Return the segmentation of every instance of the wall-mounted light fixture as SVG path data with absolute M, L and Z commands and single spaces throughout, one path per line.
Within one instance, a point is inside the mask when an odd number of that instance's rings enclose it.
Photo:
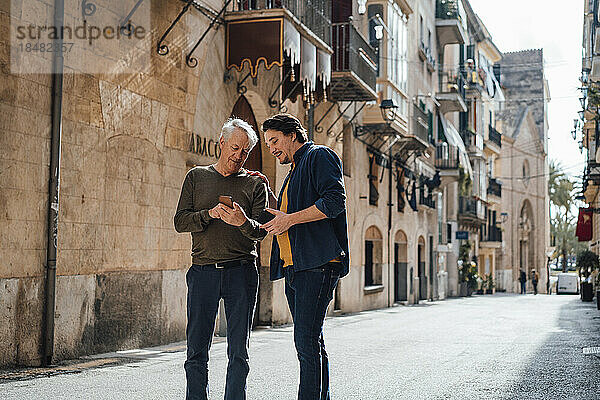
M 381 101 L 380 107 L 380 111 L 383 119 L 388 125 L 392 123 L 395 119 L 396 113 L 398 106 L 394 104 L 393 99 L 385 99 Z

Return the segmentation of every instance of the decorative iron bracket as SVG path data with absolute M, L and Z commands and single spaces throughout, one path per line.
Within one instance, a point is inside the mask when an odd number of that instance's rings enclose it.
M 356 110 L 353 116 L 349 119 L 348 123 L 351 124 L 356 117 L 362 110 L 366 105 L 368 103 L 365 101 L 358 110 Z M 343 133 L 343 130 L 337 134 L 336 137 L 336 141 L 340 141 Z
M 351 105 L 355 104 L 355 102 L 354 101 L 350 101 L 346 107 L 339 115 L 336 119 L 330 126 L 327 130 L 327 136 L 336 137 L 336 141 L 340 137 L 341 133 L 333 134 L 332 129 L 335 124 L 342 118 Z M 367 102 L 364 102 L 360 108 L 354 112 L 353 116 L 350 118 L 349 123 L 351 123 L 365 106 Z
M 251 76 L 251 72 L 248 72 L 248 73 L 241 81 L 237 82 L 237 90 L 238 94 L 244 94 L 247 92 L 247 88 L 243 83 Z M 254 85 L 256 85 L 256 79 L 254 76 L 252 79 Z
M 86 17 L 95 14 L 95 13 L 97 9 L 96 5 L 89 0 L 82 0 L 81 3 L 82 15 L 82 19 L 86 21 Z
M 329 113 L 337 104 L 338 103 L 333 102 L 332 104 L 322 117 L 319 120 L 315 125 L 315 131 L 319 133 L 323 132 L 323 128 L 320 124 Z
M 233 0 L 227 0 L 223 7 L 219 12 L 213 19 L 205 31 L 190 52 L 186 55 L 186 63 L 189 67 L 194 68 L 198 65 L 198 60 L 194 57 L 191 56 L 206 36 L 208 33 L 217 22 L 218 20 L 232 1 Z
M 136 4 L 134 6 L 129 13 L 122 21 L 120 24 L 120 32 L 125 35 L 129 37 L 133 34 L 133 30 L 134 25 L 131 23 L 131 19 L 141 4 L 144 0 L 137 0 Z
M 274 98 L 278 91 L 284 83 L 292 73 L 293 71 L 293 66 L 290 70 L 283 78 L 279 83 L 268 99 L 268 103 L 271 108 L 276 108 L 280 105 L 279 101 L 275 100 Z M 299 82 L 295 85 L 293 90 L 295 90 L 297 86 L 301 81 L 297 81 Z
M 186 4 L 175 19 L 167 29 L 160 39 L 157 44 L 157 53 L 162 56 L 169 54 L 169 49 L 167 45 L 163 44 L 164 40 L 187 11 L 188 11 L 194 0 L 188 0 Z

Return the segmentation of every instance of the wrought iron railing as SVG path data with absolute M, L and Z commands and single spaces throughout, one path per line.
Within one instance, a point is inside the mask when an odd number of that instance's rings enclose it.
M 361 80 L 374 90 L 376 89 L 377 59 L 376 51 L 371 47 L 367 41 L 350 22 L 346 23 L 334 23 L 331 27 L 331 44 L 333 48 L 332 65 L 332 71 L 336 72 L 351 71 L 355 73 Z
M 463 17 L 461 7 L 462 7 L 461 0 L 436 0 L 436 18 L 443 19 L 456 19 L 462 22 Z
M 498 146 L 501 147 L 501 133 L 496 130 L 493 126 L 489 125 L 489 140 L 494 143 Z
M 439 78 L 440 86 L 440 93 L 459 93 L 464 100 L 466 97 L 466 82 L 465 77 L 463 72 L 457 69 L 452 71 L 440 71 L 440 80 Z
M 424 205 L 430 208 L 435 209 L 436 207 L 435 202 L 435 198 L 434 200 L 433 196 L 430 192 L 428 196 L 425 196 L 425 191 L 423 186 L 421 186 L 419 192 L 419 203 L 420 205 Z
M 413 107 L 413 118 L 414 122 L 413 135 L 414 135 L 425 142 L 429 142 L 429 124 L 428 117 L 427 113 L 420 108 L 420 107 L 415 104 Z
M 501 197 L 501 183 L 499 182 L 494 178 L 489 178 L 487 192 L 487 194 L 493 195 L 499 197 Z
M 458 147 L 449 144 L 444 142 L 445 143 L 440 143 L 436 146 L 436 150 L 435 167 L 438 169 L 458 169 L 459 165 L 459 151 Z
M 253 10 L 276 9 L 284 8 L 291 12 L 296 17 L 314 33 L 326 43 L 330 44 L 331 11 L 332 9 L 331 0 L 234 0 L 233 5 L 232 12 L 241 12 Z
M 482 222 L 485 220 L 485 212 L 483 202 L 479 199 L 475 197 L 471 196 L 459 196 L 459 218 L 464 217 L 471 219 L 476 219 Z
M 460 135 L 463 140 L 464 144 L 467 147 L 476 145 L 475 144 L 475 140 L 476 134 L 470 130 L 469 129 L 465 129 L 460 132 Z
M 487 233 L 488 234 L 483 237 L 483 241 L 494 242 L 502 242 L 502 230 L 498 227 L 494 225 L 489 225 L 491 226 L 487 226 Z

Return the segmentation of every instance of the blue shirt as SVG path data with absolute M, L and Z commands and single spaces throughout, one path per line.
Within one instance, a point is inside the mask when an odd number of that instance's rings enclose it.
M 342 265 L 341 277 L 347 275 L 349 271 L 349 249 L 347 228 L 346 199 L 341 160 L 334 151 L 327 147 L 307 142 L 293 155 L 295 167 L 289 172 L 284 181 L 283 188 L 287 186 L 287 213 L 292 213 L 306 209 L 314 205 L 328 218 L 307 223 L 297 224 L 289 228 L 288 232 L 291 246 L 294 271 L 299 271 L 316 268 L 326 264 L 331 260 L 339 257 Z M 280 256 L 278 241 L 273 239 L 270 263 L 270 280 L 276 280 L 283 277 L 283 261 Z M 277 208 L 281 205 L 283 190 L 278 195 Z

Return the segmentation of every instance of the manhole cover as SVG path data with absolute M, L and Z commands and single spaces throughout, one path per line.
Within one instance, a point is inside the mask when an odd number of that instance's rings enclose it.
M 600 347 L 586 347 L 588 348 L 583 348 L 583 354 L 600 354 Z

